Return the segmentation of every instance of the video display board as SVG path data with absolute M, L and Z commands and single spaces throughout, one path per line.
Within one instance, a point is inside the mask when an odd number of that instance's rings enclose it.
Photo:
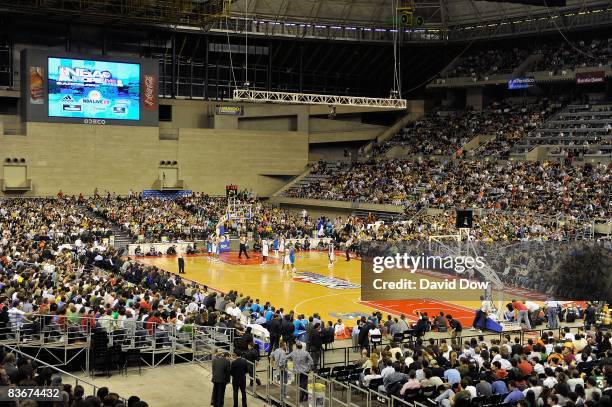
M 21 53 L 22 84 L 21 113 L 23 122 L 42 122 L 102 125 L 158 126 L 158 60 L 138 57 L 61 53 L 54 50 L 25 49 Z
M 140 120 L 140 64 L 78 59 L 48 57 L 48 113 L 50 117 L 70 117 L 100 119 L 131 120 Z

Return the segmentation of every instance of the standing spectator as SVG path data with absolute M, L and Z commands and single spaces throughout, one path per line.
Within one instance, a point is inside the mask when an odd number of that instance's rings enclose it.
M 320 331 L 320 323 L 315 323 L 312 329 L 309 334 L 308 339 L 308 344 L 309 350 L 313 360 L 313 365 L 315 369 L 318 367 L 321 355 L 322 349 L 322 339 Z
M 279 373 L 279 380 L 281 389 L 280 394 L 281 400 L 284 400 L 286 396 L 286 385 L 288 378 L 286 367 L 287 355 L 287 346 L 285 342 L 281 340 L 280 346 L 273 351 L 270 356 L 272 363 L 272 367 L 278 369 Z
M 552 329 L 557 329 L 559 325 L 559 318 L 558 314 L 559 304 L 554 298 L 552 298 L 545 302 L 546 308 L 546 313 L 548 321 L 548 327 Z
M 358 339 L 358 343 L 362 350 L 363 349 L 367 349 L 369 346 L 369 333 L 373 326 L 370 321 L 366 321 L 364 316 L 362 316 L 361 324 L 359 330 Z
M 518 313 L 517 322 L 520 324 L 524 320 L 528 330 L 531 330 L 531 324 L 530 322 L 528 309 L 526 305 L 521 301 L 518 301 L 513 299 L 512 302 L 512 306 Z
M 233 407 L 238 407 L 238 393 L 240 389 L 242 402 L 242 407 L 247 407 L 246 382 L 246 376 L 249 369 L 249 363 L 242 357 L 238 356 L 231 362 L 230 373 L 232 379 L 233 395 Z
M 212 378 L 211 380 L 213 384 L 212 401 L 211 400 L 213 407 L 223 407 L 224 403 L 226 385 L 230 382 L 230 367 L 229 354 L 225 353 L 218 353 L 212 362 Z
M 260 379 L 255 377 L 256 370 L 255 367 L 256 363 L 260 360 L 260 354 L 258 346 L 251 340 L 247 345 L 247 349 L 243 356 L 248 362 L 248 371 L 250 379 L 249 387 L 253 385 L 253 379 L 255 378 L 257 385 L 261 385 Z
M 293 361 L 293 365 L 294 373 L 299 375 L 299 385 L 300 389 L 299 400 L 300 402 L 305 401 L 308 399 L 307 387 L 308 375 L 312 368 L 313 364 L 313 360 L 309 353 L 304 350 L 301 343 L 296 343 L 296 349 L 287 356 L 287 360 Z
M 457 320 L 452 317 L 452 315 L 448 314 L 447 313 L 446 317 L 448 321 L 450 329 L 451 329 L 451 336 L 452 338 L 461 337 L 462 329 L 462 324 Z

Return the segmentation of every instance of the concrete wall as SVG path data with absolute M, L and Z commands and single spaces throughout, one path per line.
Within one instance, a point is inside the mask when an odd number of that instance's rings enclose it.
M 160 128 L 174 128 L 172 129 L 185 128 L 213 128 L 214 103 L 205 101 L 173 99 L 160 99 L 160 105 L 172 105 L 172 122 L 160 122 Z
M 388 128 L 384 126 L 366 124 L 353 120 L 334 119 L 310 118 L 309 122 L 310 134 L 309 139 L 310 143 L 327 143 L 348 142 L 372 140 L 382 134 Z
M 306 165 L 308 156 L 308 142 L 307 135 L 294 132 L 259 132 L 234 130 L 178 129 L 178 140 L 159 140 L 159 129 L 155 127 L 95 126 L 67 124 L 27 123 L 27 136 L 0 136 L 0 159 L 7 157 L 27 158 L 28 176 L 32 181 L 33 189 L 26 195 L 53 195 L 60 189 L 69 194 L 91 194 L 96 187 L 101 191 L 108 190 L 122 195 L 130 190 L 150 189 L 158 178 L 159 160 L 178 160 L 179 176 L 185 183 L 185 188 L 215 194 L 223 194 L 225 184 L 232 183 L 251 188 L 260 196 L 269 196 L 286 183 L 288 177 L 301 173 Z
M 466 91 L 466 101 L 465 106 L 471 106 L 474 110 L 478 112 L 482 111 L 483 105 L 483 89 L 480 87 L 476 87 L 472 88 L 468 88 Z

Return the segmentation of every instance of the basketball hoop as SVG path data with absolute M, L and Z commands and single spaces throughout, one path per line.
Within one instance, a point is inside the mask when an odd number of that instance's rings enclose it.
M 227 220 L 248 220 L 252 219 L 252 203 L 246 203 L 234 196 L 228 197 L 227 216 Z

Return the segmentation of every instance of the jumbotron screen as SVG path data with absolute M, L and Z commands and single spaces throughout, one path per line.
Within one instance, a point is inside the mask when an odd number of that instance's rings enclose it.
M 82 118 L 128 120 L 140 120 L 140 64 L 63 58 L 48 57 L 48 113 L 50 117 Z

